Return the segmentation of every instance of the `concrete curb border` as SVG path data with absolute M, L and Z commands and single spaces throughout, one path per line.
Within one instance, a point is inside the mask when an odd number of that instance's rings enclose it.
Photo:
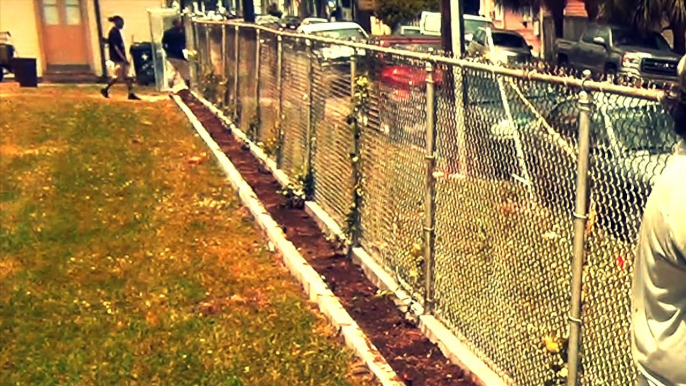
M 294 277 L 300 282 L 311 301 L 316 302 L 321 311 L 344 339 L 347 347 L 353 351 L 366 365 L 383 386 L 402 386 L 403 383 L 378 350 L 369 340 L 357 324 L 347 312 L 319 275 L 306 261 L 291 242 L 287 240 L 281 228 L 266 210 L 252 189 L 190 109 L 176 94 L 173 99 L 189 120 L 197 132 L 207 145 L 226 174 L 230 183 L 236 191 L 242 203 L 250 212 L 259 226 L 281 255 L 284 263 Z M 235 134 L 240 135 L 236 130 Z
M 357 247 L 353 249 L 353 261 L 362 268 L 367 278 L 382 291 L 388 291 L 394 294 L 394 301 L 400 310 L 409 315 L 418 315 L 417 322 L 422 333 L 432 342 L 437 345 L 445 357 L 465 370 L 475 383 L 486 386 L 498 386 L 515 385 L 514 381 L 506 377 L 502 371 L 500 375 L 484 362 L 465 344 L 466 340 L 458 337 L 442 322 L 432 315 L 424 315 L 424 310 L 422 305 L 413 300 L 412 296 L 372 257 L 363 248 Z M 288 177 L 282 170 L 278 170 L 274 161 L 270 160 L 259 147 L 252 143 L 242 131 L 236 127 L 232 120 L 224 115 L 222 111 L 218 109 L 199 94 L 192 94 L 232 130 L 239 139 L 249 145 L 251 153 L 266 166 L 282 186 L 288 185 L 289 181 Z M 315 220 L 322 231 L 326 234 L 342 237 L 343 233 L 339 225 L 316 202 L 308 201 L 306 205 L 306 212 Z

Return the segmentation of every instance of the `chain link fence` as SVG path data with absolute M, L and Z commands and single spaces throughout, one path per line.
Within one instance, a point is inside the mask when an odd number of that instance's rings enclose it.
M 401 51 L 270 30 L 241 24 L 193 23 L 191 45 L 197 48 L 198 88 L 207 88 L 208 66 L 220 69 L 227 86 L 225 98 L 243 130 L 270 150 L 269 154 L 292 179 L 313 175 L 313 199 L 407 290 L 506 381 L 520 385 L 556 385 L 577 374 L 581 385 L 633 385 L 636 378 L 630 351 L 630 292 L 634 244 L 646 200 L 677 142 L 669 115 L 659 102 L 661 92 L 508 69 L 410 51 Z M 578 356 L 575 347 L 578 316 L 583 323 Z M 566 367 L 567 356 L 579 358 L 578 373 Z M 573 287 L 574 267 L 580 267 L 581 289 Z M 589 170 L 578 169 L 586 158 Z M 587 202 L 576 200 L 590 192 Z M 575 250 L 575 241 L 585 246 Z

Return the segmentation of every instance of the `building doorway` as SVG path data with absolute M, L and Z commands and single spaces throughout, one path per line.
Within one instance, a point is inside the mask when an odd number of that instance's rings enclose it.
M 41 16 L 43 49 L 48 69 L 89 68 L 89 62 L 87 44 L 86 24 L 81 0 L 38 0 Z

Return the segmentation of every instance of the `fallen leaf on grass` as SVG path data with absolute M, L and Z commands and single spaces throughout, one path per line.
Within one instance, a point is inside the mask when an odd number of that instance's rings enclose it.
M 219 303 L 215 302 L 201 302 L 198 307 L 198 311 L 204 315 L 213 315 L 219 313 L 221 310 L 221 306 Z
M 195 165 L 200 164 L 207 160 L 209 158 L 208 157 L 207 153 L 203 152 L 196 156 L 189 157 L 187 161 L 189 165 L 190 164 Z

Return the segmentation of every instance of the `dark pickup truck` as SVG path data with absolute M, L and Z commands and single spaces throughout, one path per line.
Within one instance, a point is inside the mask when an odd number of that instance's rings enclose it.
M 591 24 L 577 42 L 561 39 L 557 40 L 554 47 L 555 57 L 559 65 L 583 71 L 588 69 L 595 73 L 603 73 L 611 75 L 622 75 L 632 78 L 663 82 L 677 82 L 677 67 L 680 56 L 674 53 L 669 45 L 662 35 L 656 32 L 639 32 L 625 27 L 596 24 Z

